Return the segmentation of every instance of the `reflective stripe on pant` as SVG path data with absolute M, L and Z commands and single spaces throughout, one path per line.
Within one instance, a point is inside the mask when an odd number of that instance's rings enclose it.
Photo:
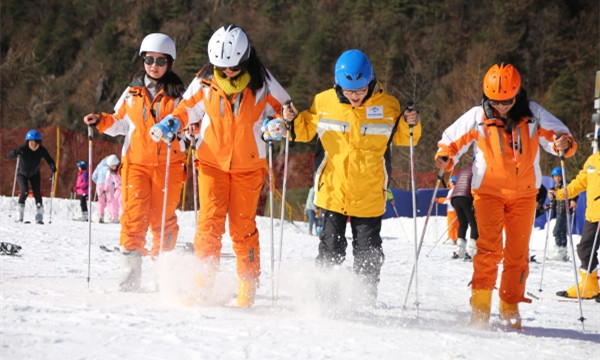
M 152 233 L 152 244 L 151 255 L 156 256 L 159 251 L 163 207 L 164 185 L 166 166 L 150 166 L 124 163 L 121 172 L 122 184 L 123 213 L 121 217 L 121 224 L 120 245 L 127 250 L 139 250 L 143 255 L 147 255 L 146 245 L 146 236 L 149 226 Z M 166 217 L 164 235 L 163 250 L 172 250 L 175 246 L 179 229 L 175 212 L 179 202 L 179 198 L 185 171 L 184 163 L 178 164 L 172 163 L 169 170 L 169 184 L 167 190 Z
M 195 252 L 200 259 L 211 258 L 218 262 L 222 245 L 221 241 L 225 228 L 225 221 L 229 213 L 229 230 L 237 260 L 237 274 L 242 279 L 252 279 L 260 276 L 260 256 L 259 235 L 255 220 L 259 197 L 266 172 L 264 168 L 249 172 L 233 173 L 225 172 L 207 165 L 200 165 L 198 171 L 198 179 L 200 206 L 194 243 Z
M 512 304 L 527 301 L 524 297 L 526 280 L 529 272 L 528 265 L 529 242 L 533 224 L 536 205 L 535 196 L 507 199 L 501 197 L 485 194 L 480 195 L 475 194 L 474 204 L 479 233 L 479 238 L 476 243 L 478 251 L 473 260 L 474 273 L 472 279 L 472 288 L 492 290 L 495 286 L 498 274 L 498 264 L 503 260 L 503 269 L 500 286 L 499 295 L 502 300 Z M 503 248 L 503 229 L 506 236 L 505 245 Z

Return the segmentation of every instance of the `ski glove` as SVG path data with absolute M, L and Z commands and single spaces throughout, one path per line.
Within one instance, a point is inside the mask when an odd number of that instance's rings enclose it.
M 150 130 L 150 136 L 155 142 L 159 142 L 161 140 L 167 143 L 172 142 L 176 136 L 177 131 L 181 128 L 181 124 L 180 120 L 168 114 L 163 120 L 153 126 Z
M 274 119 L 269 117 L 268 119 L 264 120 L 262 128 L 263 134 L 263 139 L 266 141 L 280 141 L 287 132 L 287 128 L 283 119 L 278 118 Z

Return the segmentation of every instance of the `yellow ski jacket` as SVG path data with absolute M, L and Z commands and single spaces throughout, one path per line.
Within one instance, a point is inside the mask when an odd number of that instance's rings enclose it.
M 572 198 L 584 191 L 587 191 L 586 196 L 586 210 L 585 217 L 588 222 L 596 222 L 600 221 L 600 152 L 597 152 L 589 157 L 575 179 L 570 182 L 567 187 L 568 197 Z M 557 200 L 564 200 L 564 191 L 559 190 L 556 193 Z

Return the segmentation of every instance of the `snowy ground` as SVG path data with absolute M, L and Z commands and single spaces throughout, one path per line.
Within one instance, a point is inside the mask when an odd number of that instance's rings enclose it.
M 92 223 L 91 248 L 87 223 L 72 221 L 79 213 L 78 200 L 53 199 L 51 221 L 49 225 L 49 200 L 45 199 L 45 225 L 15 223 L 13 199 L 0 196 L 0 239 L 23 246 L 20 257 L 0 256 L 1 300 L 0 359 L 17 359 L 436 359 L 600 359 L 600 304 L 588 299 L 582 303 L 585 330 L 580 321 L 579 303 L 554 296 L 555 291 L 565 289 L 574 283 L 573 263 L 546 262 L 540 291 L 542 262 L 531 264 L 527 290 L 540 298 L 520 307 L 524 327 L 522 331 L 507 331 L 498 325 L 489 330 L 478 330 L 468 327 L 471 263 L 449 259 L 453 248 L 444 244 L 445 217 L 430 218 L 418 267 L 418 310 L 415 305 L 416 291 L 412 286 L 406 309 L 403 305 L 414 258 L 413 219 L 390 219 L 384 221 L 382 233 L 386 256 L 376 309 L 353 303 L 360 296 L 347 269 L 352 263 L 351 250 L 344 266 L 336 275 L 344 297 L 335 311 L 315 299 L 315 285 L 319 276 L 313 265 L 319 239 L 307 234 L 306 223 L 284 224 L 283 263 L 274 263 L 280 277 L 273 280 L 271 266 L 269 218 L 259 218 L 263 275 L 255 306 L 247 310 L 229 306 L 236 292 L 235 263 L 233 258 L 223 257 L 213 302 L 191 307 L 185 300 L 192 286 L 196 262 L 193 255 L 183 251 L 183 243 L 192 241 L 194 230 L 193 212 L 179 213 L 180 235 L 178 249 L 154 262 L 144 258 L 142 292 L 122 294 L 117 288 L 120 265 L 118 254 L 101 251 L 98 245 L 117 246 L 120 225 Z M 546 231 L 534 229 L 531 253 L 542 259 Z M 33 204 L 29 198 L 26 209 L 26 220 L 34 220 Z M 498 323 L 497 296 L 494 292 L 492 323 Z M 276 255 L 279 250 L 279 221 L 275 220 Z M 223 253 L 231 253 L 231 241 L 225 235 Z M 273 283 L 279 283 L 277 300 L 273 301 Z M 419 218 L 418 227 L 419 239 L 425 218 Z M 91 256 L 88 282 L 88 252 Z

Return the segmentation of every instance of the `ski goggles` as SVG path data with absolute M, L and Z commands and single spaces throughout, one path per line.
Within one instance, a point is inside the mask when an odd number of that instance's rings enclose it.
M 159 57 L 155 58 L 151 56 L 145 56 L 143 59 L 145 64 L 149 65 L 153 65 L 156 61 L 157 66 L 159 66 L 161 67 L 166 65 L 168 61 L 167 58 L 163 57 Z
M 505 106 L 512 105 L 515 100 L 515 98 L 510 98 L 512 99 L 502 100 L 494 100 L 490 99 L 489 102 L 492 106 L 504 105 Z

